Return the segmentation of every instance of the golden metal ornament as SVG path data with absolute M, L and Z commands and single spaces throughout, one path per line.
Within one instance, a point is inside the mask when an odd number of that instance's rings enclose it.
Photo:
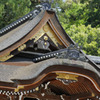
M 59 45 L 57 44 L 63 45 L 59 38 L 57 36 L 51 28 L 47 22 L 41 29 L 30 38 L 30 40 L 35 39 L 34 42 L 35 42 L 45 34 L 48 35 L 45 37 L 44 38 L 45 40 L 49 39 L 46 37 L 48 36 L 54 43 L 57 47 Z
M 18 86 L 15 90 L 15 92 L 17 92 L 21 89 L 24 89 L 24 86 L 18 85 Z
M 47 44 L 45 41 L 44 45 L 46 46 Z
M 9 53 L 5 55 L 1 57 L 0 56 L 0 61 L 5 61 L 13 57 L 15 55 L 13 55 Z M 18 49 L 18 51 L 21 51 L 25 49 L 26 48 L 26 44 L 21 45 Z
M 43 28 L 44 32 L 48 32 L 50 29 L 48 25 L 46 23 Z
M 5 61 L 13 57 L 15 55 L 12 55 L 9 53 L 5 55 L 1 57 L 0 56 L 0 61 Z
M 47 41 L 48 39 L 48 37 L 46 36 L 44 36 L 44 40 Z
M 39 91 L 39 87 L 37 87 L 36 86 L 35 91 Z
M 60 78 L 68 80 L 74 80 L 78 81 L 78 77 L 80 76 L 72 74 L 62 73 L 56 73 L 57 77 L 55 78 Z
M 95 97 L 95 95 L 96 94 L 92 93 L 92 97 Z
M 18 49 L 18 51 L 21 51 L 25 49 L 26 48 L 26 44 L 21 45 Z

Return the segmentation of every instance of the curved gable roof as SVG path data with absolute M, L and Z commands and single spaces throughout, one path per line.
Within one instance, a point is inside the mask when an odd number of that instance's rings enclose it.
M 44 11 L 43 11 L 39 13 L 36 17 L 31 20 L 29 20 L 24 23 L 18 27 L 14 29 L 6 34 L 0 37 L 0 51 L 4 50 L 5 49 L 18 41 L 30 32 L 40 21 L 43 17 L 44 15 Z
M 1 41 L 0 44 L 0 51 L 3 51 L 1 52 L 0 53 L 1 58 L 3 55 L 11 53 L 11 52 L 23 44 L 27 41 L 35 34 L 38 32 L 38 28 L 39 29 L 48 22 L 50 26 L 55 33 L 56 35 L 62 42 L 65 46 L 66 47 L 67 47 L 71 44 L 75 44 L 73 40 L 68 36 L 60 24 L 55 13 L 52 11 L 45 11 L 47 9 L 43 10 L 39 10 L 41 11 L 37 13 L 39 14 L 32 19 L 28 20 L 27 20 L 16 28 L 15 30 L 10 31 L 6 34 L 2 35 L 0 38 L 4 37 L 4 36 L 8 37 L 0 40 Z M 99 74 L 100 70 L 100 68 L 93 62 L 84 54 L 85 55 L 87 59 L 89 59 L 88 63 L 92 65 L 96 70 Z M 9 47 L 10 47 L 9 49 L 5 49 Z M 79 52 L 83 53 L 82 51 Z M 27 36 L 28 38 L 28 39 L 26 38 Z M 24 18 L 23 16 L 22 19 Z M 47 17 L 46 15 L 47 13 Z M 11 32 L 13 33 L 10 33 Z

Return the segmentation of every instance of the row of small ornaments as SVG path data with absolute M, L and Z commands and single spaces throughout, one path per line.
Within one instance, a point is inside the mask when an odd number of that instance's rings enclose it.
M 46 55 L 39 57 L 38 57 L 34 59 L 33 58 L 33 62 L 37 62 L 47 59 L 55 57 L 60 53 L 51 53 L 53 54 Z
M 22 18 L 14 23 L 13 23 L 10 25 L 1 30 L 0 33 L 1 34 L 11 29 L 12 28 L 13 28 L 19 24 L 20 24 L 24 21 L 25 21 L 32 16 L 31 12 L 30 14 Z
M 31 93 L 36 92 L 38 87 L 37 88 L 25 91 L 16 92 L 10 91 L 6 91 L 0 90 L 0 94 L 3 95 L 11 96 L 14 95 L 23 95 Z
M 14 95 L 20 95 L 18 96 L 23 95 L 24 95 L 35 92 L 39 91 L 39 87 L 36 87 L 36 88 L 25 91 L 21 91 L 17 92 L 10 91 L 0 90 L 0 94 L 3 95 L 11 96 Z M 44 87 L 44 89 L 48 89 L 47 88 L 50 83 L 51 82 L 47 82 L 44 86 L 44 84 L 41 84 L 41 87 Z M 42 95 L 42 94 L 41 93 L 41 95 Z
M 13 28 L 20 24 L 28 19 L 29 19 L 33 18 L 41 12 L 45 7 L 42 6 L 44 5 L 37 5 L 36 8 L 38 8 L 34 10 L 28 14 L 21 18 L 15 22 L 0 30 L 0 34 L 4 33 L 4 32 L 8 31 Z M 48 6 L 47 8 L 46 6 L 46 10 L 49 10 Z

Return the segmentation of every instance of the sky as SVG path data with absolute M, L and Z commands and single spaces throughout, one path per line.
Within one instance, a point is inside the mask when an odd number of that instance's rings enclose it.
M 65 2 L 67 0 L 62 0 Z

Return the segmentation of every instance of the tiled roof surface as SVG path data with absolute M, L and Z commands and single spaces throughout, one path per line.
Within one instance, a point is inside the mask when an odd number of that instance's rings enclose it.
M 40 21 L 42 18 L 44 14 L 45 10 L 51 10 L 50 5 L 47 3 L 45 3 L 41 5 L 37 5 L 35 10 L 32 11 L 26 15 L 14 22 L 0 30 L 0 51 L 4 50 L 5 49 L 19 40 L 29 33 Z

